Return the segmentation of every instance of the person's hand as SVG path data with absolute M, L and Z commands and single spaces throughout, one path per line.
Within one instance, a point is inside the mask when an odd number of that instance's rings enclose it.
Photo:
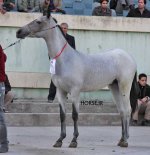
M 138 104 L 142 104 L 143 103 L 141 99 L 138 99 Z
M 53 9 L 53 10 L 50 11 L 52 12 L 57 12 L 57 9 Z
M 7 11 L 0 7 L 0 13 L 5 14 Z
M 11 7 L 14 8 L 15 6 L 15 4 L 14 3 L 10 3 Z
M 142 99 L 140 100 L 144 103 L 148 101 L 148 100 L 147 96 Z

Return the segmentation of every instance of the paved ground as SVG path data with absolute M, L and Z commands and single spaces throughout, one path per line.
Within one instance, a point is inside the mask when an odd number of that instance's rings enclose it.
M 52 146 L 58 137 L 60 133 L 59 134 L 60 128 L 58 127 L 8 127 L 8 135 L 10 143 L 10 147 L 9 151 L 6 155 L 127 155 L 150 155 L 150 127 L 130 127 L 130 131 L 129 146 L 128 148 L 121 148 L 117 146 L 117 143 L 120 138 L 121 132 L 121 127 L 115 126 L 111 127 L 108 126 L 104 127 L 79 127 L 80 135 L 78 139 L 78 148 L 72 149 L 67 147 L 72 138 L 73 127 L 67 127 L 67 136 L 63 143 L 62 148 L 53 148 Z

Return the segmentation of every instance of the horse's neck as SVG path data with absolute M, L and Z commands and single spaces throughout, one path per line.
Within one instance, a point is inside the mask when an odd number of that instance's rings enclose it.
M 45 39 L 48 49 L 48 53 L 50 57 L 50 58 L 54 58 L 63 48 L 66 43 L 66 41 L 64 37 L 61 33 L 62 32 L 58 32 L 61 30 L 56 29 L 52 31 L 56 31 L 53 33 L 49 32 L 49 33 Z

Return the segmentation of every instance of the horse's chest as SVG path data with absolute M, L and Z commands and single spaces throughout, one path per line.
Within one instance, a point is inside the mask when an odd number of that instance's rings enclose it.
M 52 78 L 53 82 L 57 88 L 60 88 L 68 92 L 70 91 L 71 86 L 70 85 L 71 81 L 68 79 L 61 77 L 62 76 L 53 75 Z

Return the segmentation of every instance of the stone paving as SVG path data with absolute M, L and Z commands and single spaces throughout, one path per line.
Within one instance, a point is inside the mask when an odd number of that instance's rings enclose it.
M 69 126 L 67 129 L 67 136 L 63 143 L 62 148 L 53 148 L 53 145 L 59 136 L 60 134 L 60 127 L 8 127 L 8 136 L 10 143 L 10 148 L 8 153 L 5 154 L 10 155 L 142 155 L 150 155 L 150 127 L 130 127 L 130 137 L 128 141 L 130 146 L 127 148 L 121 148 L 117 146 L 117 143 L 120 138 L 121 132 L 121 126 L 101 126 L 97 127 L 95 126 L 89 127 L 83 126 L 85 127 L 79 127 L 79 132 L 80 134 L 78 140 L 78 148 L 67 148 L 72 138 L 73 126 Z

